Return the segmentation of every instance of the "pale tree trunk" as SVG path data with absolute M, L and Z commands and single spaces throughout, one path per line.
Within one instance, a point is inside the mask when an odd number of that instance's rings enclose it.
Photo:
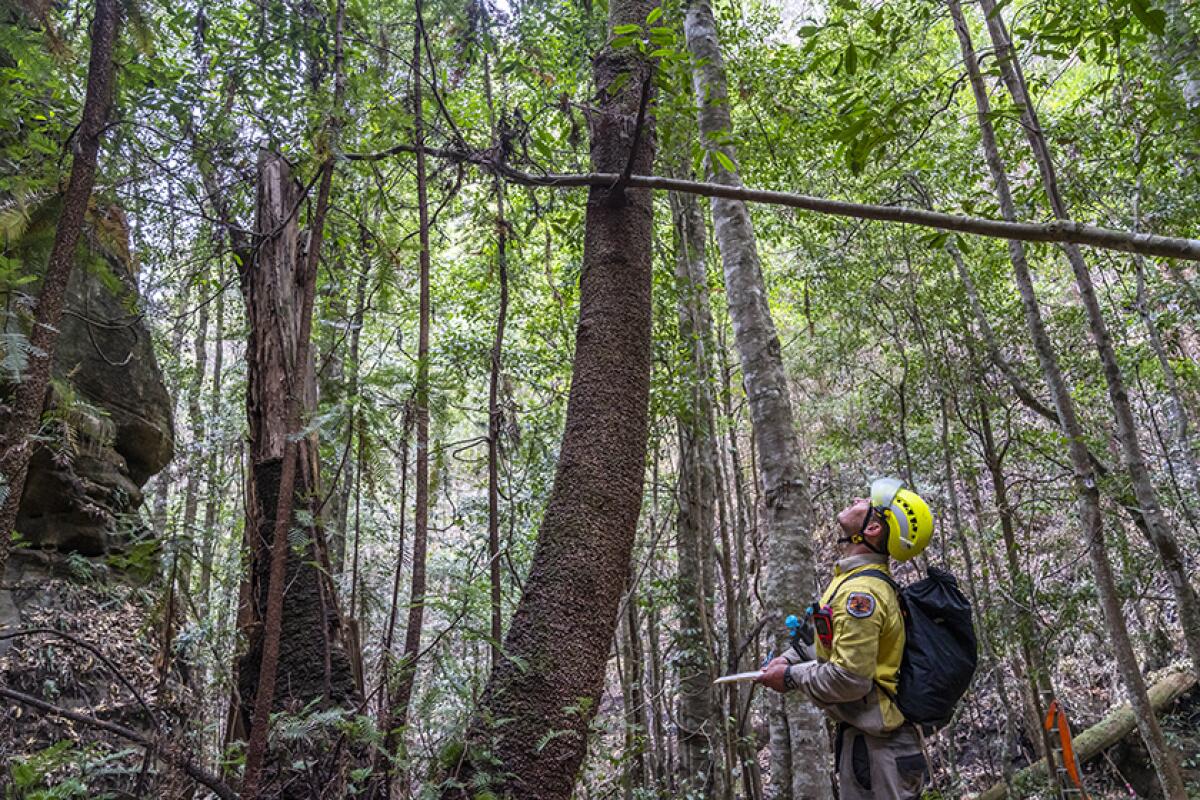
M 1196 503 L 1200 501 L 1200 471 L 1192 440 L 1190 418 L 1182 396 L 1174 366 L 1171 363 L 1156 318 L 1147 296 L 1145 260 L 1141 255 L 1133 255 L 1136 274 L 1136 293 L 1135 306 L 1146 330 L 1150 346 L 1159 364 L 1167 391 L 1167 415 L 1171 430 L 1171 443 L 1168 454 L 1173 470 L 1182 468 L 1187 485 L 1182 502 L 1188 513 L 1194 515 Z M 1139 175 L 1133 200 L 1133 223 L 1135 232 L 1141 230 L 1141 209 L 1142 179 Z M 1136 137 L 1134 154 L 1136 161 L 1141 149 L 1141 132 Z
M 589 724 L 597 709 L 619 606 L 629 577 L 632 550 L 642 499 L 647 444 L 651 338 L 650 317 L 652 204 L 649 192 L 618 187 L 593 187 L 588 194 L 573 375 L 556 474 L 522 596 L 505 637 L 505 657 L 491 673 L 481 703 L 467 733 L 465 758 L 450 771 L 469 791 L 446 789 L 445 797 L 476 796 L 486 787 L 497 796 L 530 800 L 567 800 L 586 752 Z M 651 67 L 635 48 L 603 48 L 593 61 L 597 102 L 589 114 L 592 168 L 596 171 L 648 174 L 653 163 L 654 135 L 650 111 Z M 608 33 L 620 25 L 643 23 L 654 5 L 650 0 L 609 0 Z
M 206 446 L 205 435 L 206 426 L 201 403 L 202 389 L 207 370 L 207 332 L 209 321 L 208 299 L 205 295 L 205 284 L 201 281 L 200 302 L 197 315 L 196 327 L 193 339 L 194 371 L 187 388 L 186 401 L 191 439 L 187 460 L 187 473 L 185 481 L 183 518 L 176 540 L 178 547 L 182 548 L 178 585 L 178 590 L 189 595 L 196 550 L 201 540 L 197 535 L 196 524 L 199 508 L 198 495 Z
M 154 478 L 154 493 L 151 508 L 151 525 L 157 536 L 164 542 L 168 540 L 168 529 L 170 525 L 168 506 L 173 475 L 177 461 L 173 461 Z M 183 317 L 189 307 L 192 287 L 190 281 L 184 281 L 174 315 L 176 322 L 171 339 L 172 352 L 178 353 L 182 352 L 186 328 Z M 174 379 L 168 381 L 168 393 L 173 398 L 178 396 L 179 387 Z
M 201 553 L 199 595 L 202 611 L 208 610 L 217 533 L 215 527 L 222 494 L 220 490 L 221 476 L 221 467 L 224 461 L 224 442 L 212 441 L 209 446 L 206 469 L 207 491 L 204 515 L 204 526 Z M 209 410 L 210 423 L 215 424 L 219 417 L 222 397 L 221 393 L 223 377 L 224 287 L 221 287 L 214 299 L 216 307 L 214 334 L 214 352 L 212 386 Z
M 1191 583 L 1191 575 L 1177 540 L 1162 511 L 1155 486 L 1141 451 L 1136 420 L 1133 414 L 1124 377 L 1095 291 L 1090 272 L 1079 246 L 1065 243 L 1062 248 L 1072 269 L 1102 366 L 1116 424 L 1116 434 L 1138 503 L 1145 519 L 1150 540 L 1159 555 L 1176 599 L 1181 626 L 1194 669 L 1200 674 L 1200 599 Z M 1022 127 L 1034 156 L 1052 212 L 1057 220 L 1070 220 L 1068 210 L 1059 190 L 1054 164 L 1019 62 L 1012 47 L 1002 14 L 996 9 L 995 0 L 980 0 L 987 19 L 987 27 L 995 48 L 1002 78 L 1021 113 Z
M 1151 709 L 1147 691 L 1125 622 L 1107 551 L 1096 479 L 1085 442 L 1085 435 L 1044 323 L 1022 244 L 1010 240 L 1009 250 L 1028 328 L 1060 422 L 1074 474 L 1075 489 L 1079 498 L 1080 531 L 1086 542 L 1096 586 L 1119 671 L 1138 715 L 1139 729 L 1170 800 L 1183 800 L 1184 796 L 1178 770 L 1166 748 L 1161 729 Z M 995 192 L 1005 219 L 1016 219 L 1006 171 L 996 143 L 990 117 L 990 104 L 970 37 L 958 0 L 947 0 L 958 36 L 976 102 L 982 141 Z M 995 10 L 990 0 L 982 0 L 989 15 Z
M 621 673 L 625 709 L 625 748 L 622 756 L 625 761 L 623 781 L 626 797 L 631 798 L 635 790 L 641 791 L 651 783 L 646 755 L 647 731 L 645 711 L 644 660 L 637 609 L 637 589 L 635 585 L 625 600 L 625 613 L 617 628 L 624 668 Z
M 699 792 L 702 797 L 723 796 L 719 754 L 716 747 L 725 732 L 719 698 L 711 684 L 717 676 L 710 649 L 698 632 L 710 629 L 712 613 L 711 586 L 705 582 L 705 543 L 713 541 L 714 500 L 717 493 L 715 462 L 717 447 L 712 426 L 713 415 L 712 322 L 707 296 L 706 241 L 704 217 L 696 196 L 671 193 L 670 198 L 674 220 L 680 340 L 689 354 L 681 382 L 692 389 L 679 420 L 680 451 L 677 534 L 680 625 L 685 633 L 678 639 L 676 664 L 679 672 L 679 791 Z
M 1200 112 L 1200 45 L 1188 19 L 1184 3 L 1179 0 L 1162 0 L 1161 4 L 1167 19 L 1164 48 L 1168 66 L 1174 73 L 1171 77 L 1176 81 L 1188 112 L 1194 125 L 1200 122 L 1197 116 Z
M 805 597 L 815 591 L 811 534 L 813 522 L 806 475 L 800 462 L 780 344 L 771 317 L 752 224 L 745 202 L 713 197 L 712 214 L 724 270 L 728 305 L 748 400 L 767 513 L 769 574 L 765 600 L 769 629 L 775 631 L 775 653 L 789 646 L 783 621 L 789 612 L 799 611 Z M 742 183 L 737 172 L 725 169 L 714 153 L 719 153 L 736 167 L 736 154 L 730 144 L 733 134 L 724 66 L 711 6 L 708 0 L 691 0 L 686 11 L 685 32 L 693 63 L 693 87 L 699 109 L 699 127 L 707 149 L 706 166 L 712 181 L 736 187 Z M 826 762 L 813 754 L 828 752 L 828 739 L 821 713 L 811 704 L 783 695 L 771 699 L 772 783 L 778 800 L 822 800 L 832 795 Z
M 75 131 L 72 149 L 75 153 L 47 267 L 40 289 L 28 341 L 30 350 L 27 368 L 12 397 L 10 410 L 0 419 L 0 575 L 4 575 L 9 550 L 34 446 L 31 439 L 38 429 L 51 376 L 60 323 L 65 305 L 67 286 L 75 261 L 75 249 L 84 225 L 95 177 L 100 140 L 106 128 L 112 103 L 114 78 L 114 49 L 121 18 L 122 4 L 116 0 L 97 0 L 91 28 L 91 45 L 85 96 L 79 127 Z

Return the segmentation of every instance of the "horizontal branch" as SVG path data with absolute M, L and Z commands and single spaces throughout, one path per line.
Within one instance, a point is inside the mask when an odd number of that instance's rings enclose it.
M 537 175 L 512 169 L 483 152 L 425 148 L 427 155 L 473 164 L 498 173 L 511 182 L 531 186 L 556 187 L 615 187 L 619 182 L 626 187 L 653 189 L 795 208 L 829 215 L 906 224 L 995 238 L 1025 241 L 1078 244 L 1103 249 L 1196 261 L 1200 261 L 1200 240 L 1123 231 L 1067 220 L 1044 223 L 1021 223 L 944 213 L 908 207 L 855 203 L 801 194 L 655 176 L 632 175 L 622 182 L 622 176 L 610 173 L 552 174 Z M 342 154 L 343 160 L 358 161 L 378 160 L 403 153 L 415 153 L 413 145 L 399 145 L 380 152 Z
M 154 749 L 154 744 L 139 733 L 122 725 L 56 706 L 33 696 L 0 685 L 0 696 L 37 710 L 47 715 L 69 720 L 89 727 L 109 732 L 147 749 Z M 182 770 L 194 780 L 210 789 L 215 794 L 223 800 L 238 800 L 239 796 L 230 786 L 216 776 L 182 756 L 168 751 L 158 751 L 160 757 Z

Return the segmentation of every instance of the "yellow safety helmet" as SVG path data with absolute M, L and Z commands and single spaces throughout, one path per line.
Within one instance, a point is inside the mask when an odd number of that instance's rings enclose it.
M 887 550 L 891 557 L 898 561 L 905 561 L 913 558 L 922 552 L 930 542 L 933 534 L 933 516 L 926 502 L 913 491 L 903 488 L 905 482 L 896 478 L 881 478 L 871 482 L 870 507 L 880 516 L 888 527 Z

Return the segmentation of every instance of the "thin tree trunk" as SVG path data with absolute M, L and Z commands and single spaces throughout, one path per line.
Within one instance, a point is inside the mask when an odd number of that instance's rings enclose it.
M 208 302 L 200 302 L 193 341 L 195 366 L 186 394 L 188 417 L 191 439 L 187 460 L 187 475 L 185 481 L 183 519 L 176 541 L 183 548 L 178 587 L 185 595 L 189 594 L 195 553 L 199 543 L 196 528 L 199 505 L 198 493 L 207 443 L 205 439 L 206 426 L 201 403 L 202 389 L 207 370 L 207 332 L 209 321 Z
M 116 0 L 97 0 L 91 27 L 91 43 L 85 97 L 79 126 L 75 132 L 74 157 L 47 267 L 40 289 L 29 336 L 29 356 L 25 374 L 16 388 L 0 435 L 0 576 L 4 575 L 10 546 L 34 445 L 31 439 L 38 430 L 50 381 L 61 318 L 64 311 L 68 281 L 74 266 L 76 246 L 83 228 L 95 178 L 100 140 L 107 126 L 114 90 L 114 49 L 121 18 L 121 3 Z
M 1097 589 L 1118 667 L 1139 718 L 1139 728 L 1169 798 L 1179 800 L 1185 797 L 1177 769 L 1165 747 L 1161 729 L 1151 710 L 1146 689 L 1123 616 L 1107 553 L 1096 480 L 1085 442 L 1085 435 L 1043 321 L 1026 260 L 1024 247 L 1019 242 L 1009 241 L 1010 256 L 1028 327 L 1060 421 L 1074 473 L 1076 491 L 1079 498 L 1081 535 L 1085 538 Z M 1015 219 L 1015 211 L 1003 162 L 1000 156 L 990 118 L 990 104 L 967 27 L 958 0 L 947 0 L 959 39 L 976 102 L 982 141 L 994 188 L 1005 219 Z M 991 26 L 996 15 L 992 0 L 981 0 Z
M 398 615 L 401 579 L 404 562 L 409 465 L 409 445 L 412 429 L 412 403 L 405 405 L 402 419 L 400 446 L 400 465 L 399 528 L 390 604 L 380 654 L 380 682 L 378 720 L 378 728 L 384 732 L 384 752 L 391 754 L 394 750 L 396 730 L 392 724 L 392 715 L 394 688 L 390 675 L 394 659 L 393 649 L 396 623 Z M 368 797 L 391 797 L 392 770 L 389 766 L 381 777 L 376 771 L 377 757 L 377 752 L 373 756 L 373 791 L 368 793 Z
M 416 153 L 416 172 L 419 224 L 419 320 L 415 407 L 416 449 L 414 529 L 410 596 L 403 657 L 399 665 L 391 711 L 393 716 L 389 729 L 397 729 L 395 744 L 404 749 L 404 730 L 407 724 L 423 629 L 426 586 L 426 562 L 428 538 L 429 492 L 428 464 L 429 412 L 430 264 L 430 245 L 426 164 L 423 148 Z M 424 140 L 422 73 L 424 27 L 421 0 L 417 0 L 415 7 L 416 24 L 412 66 L 413 73 L 414 139 L 420 148 Z
M 204 515 L 199 594 L 202 611 L 208 610 L 215 546 L 217 538 L 216 521 L 221 499 L 220 485 L 223 444 L 214 441 L 209 443 L 206 471 L 207 491 Z M 215 425 L 221 410 L 223 372 L 224 290 L 220 289 L 214 300 L 216 307 L 214 334 L 214 352 L 212 386 L 212 393 L 210 397 L 209 418 Z
M 631 795 L 633 790 L 640 790 L 649 785 L 649 774 L 646 757 L 647 729 L 646 725 L 643 657 L 637 611 L 636 586 L 626 599 L 624 623 L 619 626 L 621 630 L 624 661 L 624 683 L 626 688 L 625 731 L 626 787 Z
M 998 447 L 995 441 L 989 409 L 985 398 L 977 396 L 980 426 L 979 437 L 985 464 L 991 479 L 994 499 L 1000 522 L 1009 581 L 1017 607 L 1008 611 L 1017 635 L 1017 642 L 1028 685 L 1028 704 L 1033 712 L 1026 722 L 1031 732 L 1036 730 L 1039 735 L 1036 741 L 1039 756 L 1052 759 L 1052 748 L 1048 732 L 1042 723 L 1045 713 L 1042 697 L 1053 694 L 1049 674 L 1042 659 L 1037 654 L 1041 652 L 1035 640 L 1031 616 L 1022 609 L 1036 607 L 1032 579 L 1021 566 L 1019 559 L 1020 546 L 1016 539 L 1014 515 L 1008 496 L 1008 482 L 1003 469 L 1004 452 L 1008 446 Z M 1057 773 L 1051 775 L 1057 791 Z
M 493 186 L 496 202 L 496 240 L 499 287 L 499 304 L 491 353 L 489 376 L 488 473 L 488 541 L 491 614 L 491 668 L 495 668 L 501 656 L 502 615 L 501 611 L 502 593 L 500 563 L 499 464 L 499 446 L 503 413 L 499 403 L 499 389 L 503 342 L 508 310 L 508 224 L 506 219 L 504 182 L 494 172 Z M 489 123 L 493 131 L 497 131 L 493 99 L 489 55 L 485 52 L 483 57 L 484 87 L 489 116 Z
M 1155 486 L 1141 451 L 1136 420 L 1133 414 L 1124 377 L 1095 291 L 1090 272 L 1079 247 L 1074 244 L 1063 244 L 1062 248 L 1072 269 L 1088 320 L 1091 334 L 1099 354 L 1116 424 L 1116 433 L 1138 504 L 1146 521 L 1151 542 L 1159 555 L 1175 596 L 1185 641 L 1194 669 L 1200 674 L 1200 599 L 1191 583 L 1191 572 L 1162 511 Z M 996 9 L 995 0 L 980 0 L 987 19 L 987 27 L 996 51 L 1001 75 L 1015 103 L 1021 111 L 1022 126 L 1040 172 L 1049 204 L 1056 220 L 1070 221 L 1068 210 L 1059 190 L 1054 164 L 1018 59 L 1013 51 L 1002 13 Z
M 611 185 L 590 190 L 587 208 L 573 377 L 556 474 L 524 590 L 505 639 L 506 658 L 492 672 L 466 738 L 467 753 L 452 775 L 475 795 L 486 785 L 497 796 L 541 800 L 568 799 L 586 750 L 588 725 L 596 712 L 619 606 L 627 580 L 642 497 L 648 430 L 648 398 L 651 361 L 650 312 L 652 207 L 650 193 Z M 589 117 L 592 165 L 595 170 L 646 172 L 653 162 L 654 138 L 650 101 L 652 85 L 649 65 L 635 48 L 603 48 L 593 61 L 598 101 Z M 643 23 L 654 5 L 648 0 L 609 0 L 608 33 L 620 25 Z M 464 792 L 448 788 L 446 795 L 460 798 Z
M 1190 418 L 1181 393 L 1175 369 L 1170 360 L 1157 321 L 1147 297 L 1145 259 L 1136 254 L 1133 258 L 1136 274 L 1136 291 L 1135 308 L 1145 327 L 1151 349 L 1160 366 L 1167 391 L 1167 414 L 1171 430 L 1171 443 L 1167 458 L 1178 468 L 1183 468 L 1191 495 L 1180 498 L 1189 512 L 1194 512 L 1196 502 L 1200 500 L 1200 470 L 1192 441 Z M 1141 208 L 1142 180 L 1139 175 L 1133 202 L 1134 231 L 1141 229 Z M 1139 132 L 1135 146 L 1135 161 L 1141 148 L 1141 135 Z
M 789 645 L 782 621 L 790 610 L 798 610 L 806 593 L 815 590 L 811 533 L 814 524 L 805 473 L 799 459 L 788 388 L 778 339 L 767 303 L 752 222 L 745 202 L 715 197 L 712 202 L 714 226 L 724 268 L 728 303 L 750 409 L 768 515 L 769 568 L 766 610 L 775 634 L 775 652 L 781 652 Z M 735 187 L 742 185 L 738 173 L 723 168 L 715 153 L 736 166 L 736 152 L 726 143 L 734 139 L 725 72 L 710 1 L 691 0 L 686 11 L 685 34 L 693 62 L 693 86 L 699 110 L 699 127 L 707 149 L 706 162 L 710 180 Z M 829 745 L 821 713 L 812 704 L 782 695 L 773 699 L 771 718 L 773 782 L 778 800 L 821 800 L 832 795 L 826 763 L 812 754 L 825 752 Z
M 703 214 L 696 196 L 670 194 L 676 243 L 676 280 L 680 339 L 689 354 L 681 382 L 691 388 L 686 406 L 678 419 L 680 448 L 677 530 L 679 611 L 682 634 L 677 640 L 680 689 L 678 730 L 680 755 L 678 780 L 682 792 L 698 791 L 704 797 L 720 796 L 717 784 L 719 760 L 714 744 L 723 737 L 724 727 L 718 695 L 713 691 L 712 682 L 717 676 L 710 649 L 697 634 L 710 628 L 712 613 L 711 588 L 705 580 L 704 561 L 714 534 L 715 458 L 718 451 L 713 430 L 712 369 L 712 321 L 707 298 L 706 236 Z

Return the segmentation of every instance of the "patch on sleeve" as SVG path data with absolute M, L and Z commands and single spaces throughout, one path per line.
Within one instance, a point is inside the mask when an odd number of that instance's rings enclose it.
M 857 592 L 853 592 L 848 595 L 846 610 L 852 616 L 858 618 L 868 618 L 874 613 L 876 606 L 875 598 L 870 593 Z

